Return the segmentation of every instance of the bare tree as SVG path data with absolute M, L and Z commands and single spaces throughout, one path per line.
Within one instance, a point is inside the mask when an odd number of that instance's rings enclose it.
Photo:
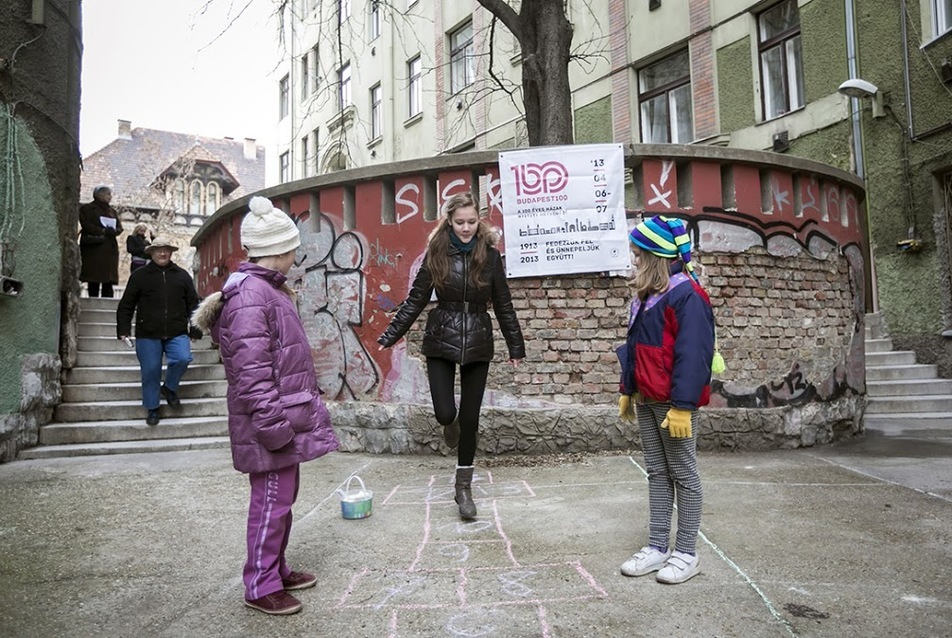
M 571 56 L 573 28 L 565 12 L 565 0 L 522 0 L 519 12 L 503 0 L 476 0 L 487 10 L 502 22 L 518 41 L 521 48 L 523 104 L 530 146 L 569 144 L 573 142 L 571 99 L 568 66 Z

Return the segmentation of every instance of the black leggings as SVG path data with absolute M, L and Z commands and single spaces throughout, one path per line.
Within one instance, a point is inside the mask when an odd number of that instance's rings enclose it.
M 100 295 L 100 284 L 101 286 L 101 296 L 105 298 L 114 298 L 113 284 L 109 282 L 102 283 L 96 282 L 87 282 L 88 296 L 92 298 L 99 297 Z
M 458 448 L 458 466 L 472 466 L 475 455 L 479 416 L 488 374 L 489 362 L 475 362 L 460 367 L 460 403 L 458 412 L 459 424 L 461 433 Z M 455 400 L 455 379 L 456 363 L 450 360 L 435 358 L 427 358 L 427 371 L 435 415 L 438 422 L 444 426 L 452 423 L 457 416 L 457 408 Z

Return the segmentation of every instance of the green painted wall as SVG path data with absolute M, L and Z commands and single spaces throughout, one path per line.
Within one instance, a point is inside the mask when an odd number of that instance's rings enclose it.
M 845 36 L 845 12 L 843 2 L 831 2 L 827 0 L 823 2 L 814 1 L 800 7 L 801 41 L 803 52 L 804 86 L 806 102 L 809 103 L 831 94 L 835 94 L 843 80 L 849 77 Z
M 606 97 L 575 110 L 575 144 L 600 143 L 609 143 L 613 141 L 611 96 Z
M 717 50 L 718 100 L 720 124 L 722 133 L 739 130 L 755 124 L 755 99 L 752 81 L 753 75 L 749 37 L 745 38 Z
M 61 263 L 59 230 L 47 170 L 39 149 L 26 125 L 18 118 L 0 117 L 0 149 L 7 149 L 11 131 L 15 130 L 15 148 L 2 159 L 12 162 L 12 180 L 6 170 L 0 170 L 0 193 L 6 198 L 12 192 L 15 227 L 24 219 L 23 231 L 14 228 L 8 237 L 14 242 L 15 268 L 11 276 L 24 282 L 23 294 L 18 297 L 0 296 L 0 326 L 4 327 L 0 347 L 0 414 L 18 413 L 21 399 L 21 360 L 24 355 L 38 353 L 58 354 Z M 5 207 L 0 215 L 10 215 L 11 211 Z
M 851 171 L 851 124 L 847 121 L 842 121 L 819 131 L 791 140 L 789 154 L 823 163 L 847 171 Z

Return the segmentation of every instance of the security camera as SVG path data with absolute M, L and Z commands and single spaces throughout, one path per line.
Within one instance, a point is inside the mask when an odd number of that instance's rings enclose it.
M 877 86 L 867 81 L 857 78 L 852 78 L 845 81 L 838 87 L 838 91 L 842 94 L 852 98 L 870 98 L 875 96 L 879 90 Z

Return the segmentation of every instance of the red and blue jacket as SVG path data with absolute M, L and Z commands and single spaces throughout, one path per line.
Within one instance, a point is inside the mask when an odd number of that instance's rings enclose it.
M 669 402 L 676 408 L 691 410 L 707 404 L 710 398 L 711 367 L 714 350 L 715 331 L 713 313 L 709 298 L 701 286 L 683 272 L 677 272 L 670 277 L 668 290 L 651 295 L 644 301 L 636 297 L 632 302 L 626 343 L 617 349 L 622 371 L 619 391 L 626 395 L 639 393 L 648 401 Z

